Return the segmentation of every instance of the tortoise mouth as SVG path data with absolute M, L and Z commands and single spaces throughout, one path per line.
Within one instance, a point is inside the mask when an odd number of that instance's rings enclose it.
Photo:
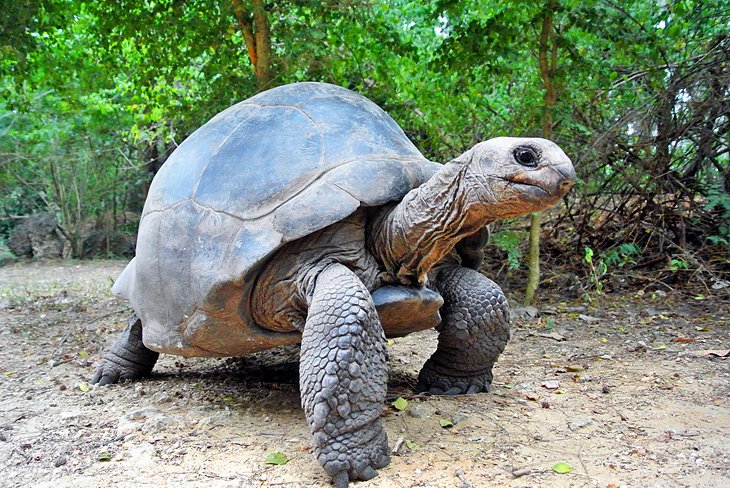
M 506 181 L 510 183 L 516 187 L 521 189 L 528 193 L 534 193 L 536 192 L 538 196 L 552 196 L 551 192 L 543 187 L 537 184 L 523 181 L 516 181 L 507 179 Z
M 534 173 L 526 172 L 519 173 L 505 178 L 505 180 L 532 195 L 553 198 L 560 198 L 564 196 L 573 185 L 575 181 L 574 176 L 567 175 L 555 168 L 555 171 Z
M 506 177 L 505 179 L 512 184 L 527 190 L 538 191 L 547 195 L 551 195 L 554 193 L 551 189 L 551 181 L 545 181 L 545 175 L 540 172 L 537 173 L 533 172 L 519 172 L 519 173 Z
M 501 180 L 505 182 L 508 188 L 512 187 L 515 193 L 530 196 L 530 197 L 543 199 L 546 197 L 553 197 L 553 193 L 541 185 L 536 182 L 526 178 L 514 177 L 502 177 Z

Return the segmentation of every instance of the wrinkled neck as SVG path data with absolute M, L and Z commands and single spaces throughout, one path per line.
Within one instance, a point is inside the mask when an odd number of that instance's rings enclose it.
M 409 193 L 390 211 L 374 221 L 368 234 L 370 250 L 384 266 L 387 279 L 405 284 L 423 284 L 429 271 L 450 252 L 461 239 L 477 231 L 490 222 L 485 205 L 470 194 L 472 186 L 467 183 L 469 178 L 467 165 L 457 160 L 447 164 L 429 180 Z

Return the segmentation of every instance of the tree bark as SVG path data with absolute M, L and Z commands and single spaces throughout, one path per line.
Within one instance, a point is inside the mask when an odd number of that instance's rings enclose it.
M 528 280 L 526 288 L 524 303 L 525 306 L 530 306 L 534 304 L 536 292 L 539 284 L 540 274 L 540 257 L 539 244 L 541 213 L 536 212 L 531 215 L 530 225 L 529 240 L 528 267 Z
M 553 20 L 553 14 L 557 6 L 555 0 L 548 0 L 543 13 L 542 26 L 539 41 L 538 57 L 541 76 L 545 90 L 542 135 L 546 139 L 551 139 L 553 134 L 553 112 L 557 97 L 556 89 L 554 83 L 554 75 L 557 64 L 557 45 L 555 41 L 555 34 Z M 530 222 L 528 266 L 528 279 L 525 294 L 524 305 L 529 306 L 535 304 L 535 296 L 540 282 L 540 225 L 541 217 L 540 213 L 533 213 Z
M 253 12 L 255 33 L 257 62 L 256 69 L 259 88 L 263 89 L 268 87 L 272 81 L 271 66 L 271 40 L 268 17 L 263 0 L 253 0 Z
M 249 60 L 253 66 L 259 89 L 263 90 L 269 87 L 273 79 L 271 68 L 271 36 L 268 15 L 263 0 L 252 0 L 252 7 L 244 6 L 240 0 L 231 0 L 235 19 L 244 38 Z

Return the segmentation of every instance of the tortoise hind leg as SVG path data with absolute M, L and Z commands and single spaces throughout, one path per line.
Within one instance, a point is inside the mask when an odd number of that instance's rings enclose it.
M 148 375 L 152 370 L 159 356 L 158 352 L 153 351 L 144 346 L 142 339 L 142 322 L 133 311 L 128 321 L 128 325 L 118 337 L 116 341 L 98 365 L 90 380 L 94 384 L 105 385 L 129 379 L 136 379 Z
M 509 338 L 509 307 L 505 296 L 499 286 L 475 270 L 458 266 L 446 266 L 438 273 L 435 285 L 445 300 L 442 310 L 443 321 L 437 328 L 439 333 L 437 350 L 425 364 L 419 375 L 417 389 L 437 394 L 451 395 L 487 391 L 492 381 L 492 367 L 503 350 Z
M 347 487 L 349 480 L 367 480 L 377 475 L 377 470 L 390 462 L 387 436 L 381 424 L 380 413 L 385 400 L 387 385 L 387 374 L 385 360 L 385 337 L 371 297 L 367 289 L 352 271 L 340 264 L 334 264 L 322 271 L 317 278 L 302 336 L 300 366 L 300 386 L 303 408 L 314 439 L 317 458 L 337 488 Z

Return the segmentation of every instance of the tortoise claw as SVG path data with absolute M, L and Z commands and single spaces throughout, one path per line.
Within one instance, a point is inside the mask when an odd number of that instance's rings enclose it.
M 97 366 L 92 376 L 89 381 L 91 384 L 95 384 L 102 386 L 119 382 L 121 373 L 117 366 L 105 359 L 100 363 Z
M 335 488 L 347 488 L 349 484 L 349 477 L 347 471 L 343 470 L 338 473 L 332 478 Z
M 367 466 L 359 473 L 358 478 L 359 480 L 366 481 L 374 478 L 378 476 L 378 472 L 370 466 Z

